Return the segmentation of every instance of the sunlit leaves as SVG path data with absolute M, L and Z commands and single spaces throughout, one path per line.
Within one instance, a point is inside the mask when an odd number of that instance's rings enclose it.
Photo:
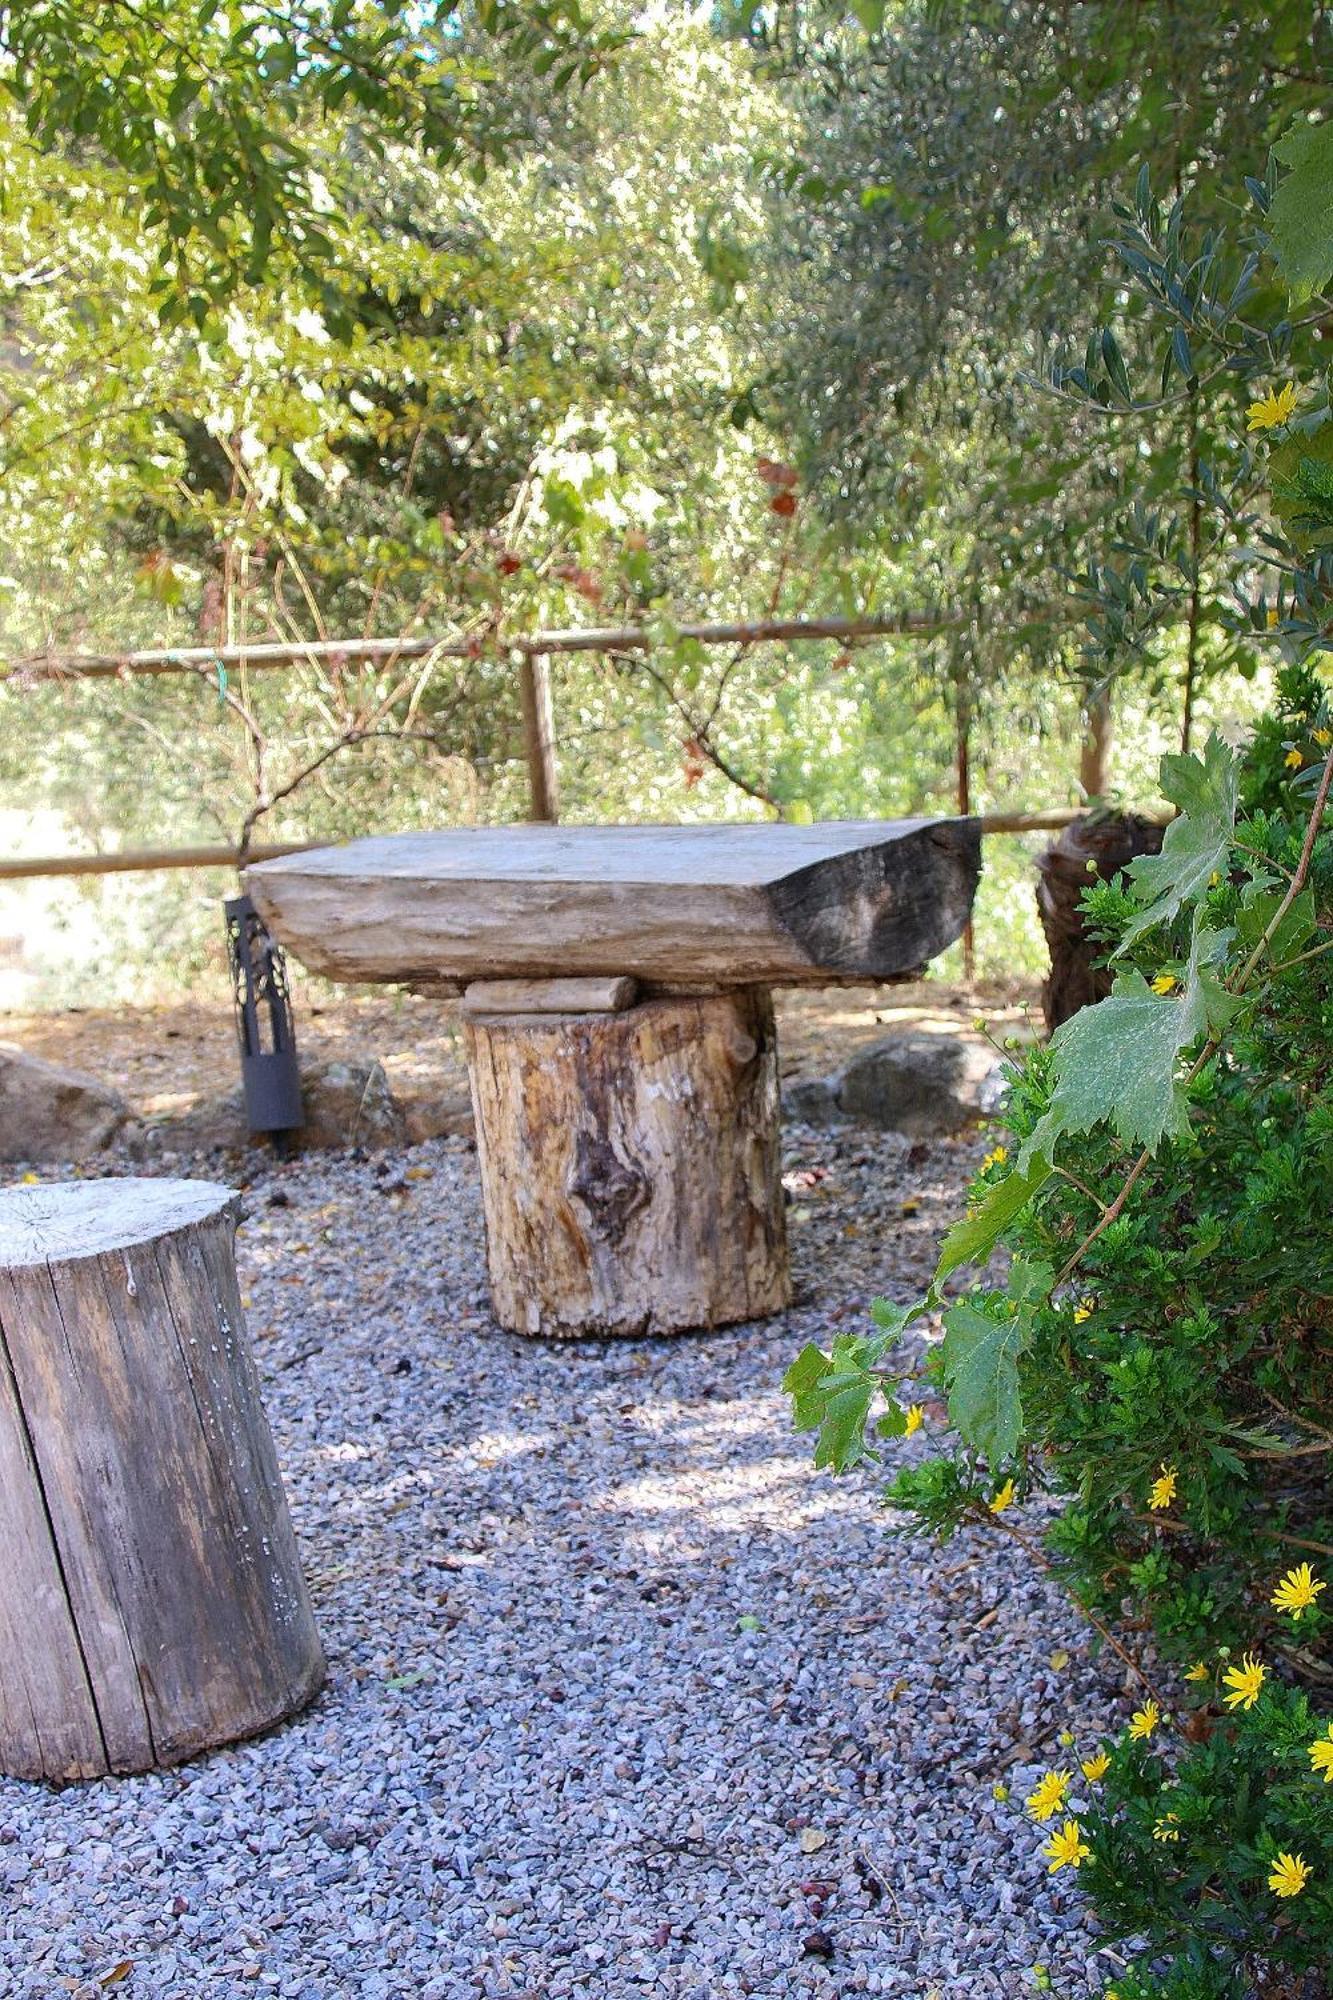
M 932 1285 L 937 1289 L 953 1271 L 964 1264 L 984 1262 L 1005 1231 L 1016 1219 L 1049 1177 L 1052 1168 L 1047 1160 L 1036 1158 L 1022 1171 L 1017 1169 L 987 1189 L 972 1212 L 951 1227 L 944 1238 Z
M 327 267 L 335 248 L 325 221 L 330 206 L 303 129 L 312 117 L 354 108 L 371 149 L 404 140 L 445 161 L 463 147 L 478 159 L 501 150 L 514 136 L 504 94 L 492 88 L 494 56 L 543 70 L 552 91 L 588 76 L 624 42 L 622 31 L 596 28 L 567 0 L 495 0 L 481 10 L 480 34 L 467 28 L 451 0 L 409 10 L 393 4 L 354 8 L 339 0 L 290 0 L 283 6 L 199 5 L 197 0 L 137 0 L 133 7 L 102 0 L 48 0 L 0 10 L 0 92 L 20 105 L 32 138 L 49 150 L 74 140 L 91 141 L 116 168 L 150 232 L 163 270 L 158 298 L 164 317 L 204 324 L 216 298 L 263 277 L 276 246 L 311 273 Z
M 1209 739 L 1202 758 L 1191 755 L 1168 755 L 1161 760 L 1161 787 L 1165 796 L 1179 808 L 1179 815 L 1167 828 L 1160 854 L 1139 857 L 1128 870 L 1131 891 L 1145 906 L 1128 926 L 1120 942 L 1122 950 L 1154 925 L 1167 923 L 1185 906 L 1199 903 L 1206 894 L 1211 880 L 1227 863 L 1237 806 L 1239 758 L 1214 733 Z
M 1008 1295 L 964 1297 L 944 1314 L 945 1337 L 941 1353 L 951 1419 L 967 1445 L 985 1454 L 993 1465 L 1013 1455 L 1022 1436 L 1023 1418 L 1017 1363 L 1033 1338 L 1035 1315 L 1053 1275 L 1044 1265 L 1017 1264 L 1013 1272 Z
M 809 1343 L 787 1369 L 782 1385 L 793 1401 L 793 1425 L 798 1431 L 818 1430 L 813 1463 L 839 1472 L 876 1455 L 865 1439 L 872 1407 L 885 1388 L 877 1366 L 919 1306 L 893 1307 L 880 1300 L 874 1309 L 878 1330 L 875 1335 L 839 1335 L 828 1353 Z M 881 1435 L 901 1435 L 906 1421 L 896 1403 L 889 1403 L 878 1425 Z

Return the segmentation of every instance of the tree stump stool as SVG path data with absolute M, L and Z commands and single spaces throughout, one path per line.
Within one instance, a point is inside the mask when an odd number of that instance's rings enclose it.
M 0 1190 L 0 1770 L 13 1777 L 61 1780 L 143 1771 L 261 1731 L 304 1705 L 322 1685 L 324 1664 L 245 1331 L 233 1257 L 240 1201 L 229 1190 L 202 1182 L 130 1179 Z
M 712 1327 L 774 1313 L 790 1300 L 781 1181 L 777 1050 L 771 996 L 761 989 L 633 1003 L 633 981 L 600 982 L 624 1004 L 600 1011 L 542 1012 L 554 995 L 572 1007 L 596 1001 L 599 981 L 478 982 L 464 996 L 467 1047 L 474 1094 L 493 1307 L 503 1327 L 536 1336 L 636 1335 Z
M 960 934 L 970 914 L 981 858 L 975 821 L 851 822 L 847 823 L 473 828 L 370 839 L 266 862 L 246 870 L 246 886 L 271 931 L 311 968 L 337 979 L 462 986 L 496 1316 L 511 1330 L 542 1336 L 669 1333 L 754 1318 L 780 1309 L 790 1299 L 780 1179 L 777 1067 L 771 988 L 906 978 Z

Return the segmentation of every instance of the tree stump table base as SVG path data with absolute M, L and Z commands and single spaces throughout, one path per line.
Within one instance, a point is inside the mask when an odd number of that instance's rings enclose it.
M 534 983 L 526 1013 L 520 981 L 503 983 L 504 1014 L 487 1013 L 492 989 L 473 986 L 464 997 L 464 1012 L 487 1229 L 489 1270 L 495 1317 L 511 1331 L 547 1338 L 675 1333 L 758 1318 L 782 1309 L 790 1299 L 779 1155 L 779 1102 L 776 1040 L 771 995 L 760 988 L 625 1004 L 633 983 L 621 980 L 611 1007 L 595 1012 L 549 1014 L 543 1010 L 554 987 L 577 1001 L 581 981 Z
M 18 1778 L 64 1780 L 147 1770 L 261 1731 L 303 1706 L 323 1684 L 324 1664 L 246 1336 L 232 1252 L 240 1202 L 229 1190 L 200 1182 L 129 1179 L 3 1190 L 0 1204 L 0 1771 Z

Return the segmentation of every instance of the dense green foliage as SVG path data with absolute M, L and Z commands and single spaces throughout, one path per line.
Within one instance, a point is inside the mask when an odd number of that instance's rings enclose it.
M 886 1437 L 906 1427 L 890 1354 L 919 1311 L 940 1309 L 945 1333 L 925 1367 L 947 1399 L 958 1447 L 895 1478 L 888 1500 L 937 1536 L 977 1522 L 1014 1534 L 1061 1579 L 1148 1693 L 1132 1721 L 1083 1762 L 1084 1787 L 1058 1770 L 1028 1800 L 1038 1821 L 1069 1811 L 1045 1847 L 1053 1868 L 1074 1867 L 1118 1938 L 1145 1941 L 1117 1995 L 1230 2000 L 1287 1993 L 1286 1975 L 1326 1970 L 1333 1927 L 1333 1752 L 1323 1566 L 1333 1549 L 1327 1462 L 1333 1446 L 1333 1349 L 1327 1216 L 1333 1194 L 1333 836 L 1324 823 L 1333 774 L 1333 705 L 1317 670 L 1333 605 L 1333 500 L 1326 466 L 1333 430 L 1325 382 L 1277 375 L 1299 355 L 1299 333 L 1258 266 L 1272 186 L 1252 186 L 1258 222 L 1238 249 L 1157 209 L 1144 176 L 1124 220 L 1120 259 L 1156 321 L 1161 394 L 1174 367 L 1227 411 L 1248 396 L 1247 432 L 1197 474 L 1225 576 L 1229 625 L 1263 637 L 1284 659 L 1276 701 L 1243 757 L 1213 736 L 1200 756 L 1164 758 L 1161 788 L 1178 810 L 1160 853 L 1086 894 L 1084 907 L 1117 975 L 1110 998 L 1076 1016 L 1014 1073 L 1001 1140 L 988 1157 L 967 1215 L 946 1238 L 929 1299 L 879 1310 L 880 1331 L 804 1352 L 788 1374 L 798 1423 L 820 1428 L 819 1459 L 840 1467 L 866 1455 L 872 1418 Z M 1137 405 L 1114 335 L 1057 378 L 1071 392 L 1096 399 L 1109 371 L 1120 407 Z M 1133 591 L 1145 627 L 1175 580 L 1144 561 Z M 1003 1244 L 1010 1255 L 1005 1280 L 953 1289 Z M 1040 1493 L 1054 1506 L 1034 1534 L 1014 1524 L 1011 1506 Z
M 493 0 L 475 9 L 439 0 L 283 0 L 23 0 L 0 11 L 0 94 L 19 107 L 27 133 L 42 151 L 101 161 L 106 188 L 159 266 L 150 290 L 164 318 L 206 320 L 212 304 L 238 284 L 262 279 L 279 248 L 316 276 L 338 255 L 337 235 L 328 225 L 348 192 L 336 158 L 313 141 L 317 121 L 353 108 L 364 143 L 377 154 L 394 141 L 411 141 L 433 160 L 502 153 L 527 124 L 523 94 L 497 76 L 497 63 L 542 79 L 550 91 L 590 78 L 624 38 L 594 24 L 574 0 Z

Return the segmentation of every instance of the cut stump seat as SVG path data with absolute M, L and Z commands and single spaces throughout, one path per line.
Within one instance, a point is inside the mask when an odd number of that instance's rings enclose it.
M 373 838 L 267 861 L 246 871 L 246 887 L 272 933 L 310 968 L 337 979 L 460 988 L 477 1127 L 493 1305 L 502 1326 L 540 1337 L 675 1332 L 755 1318 L 780 1309 L 790 1297 L 779 1165 L 779 1096 L 771 988 L 908 978 L 960 935 L 970 915 L 980 866 L 979 826 L 966 820 L 739 825 L 483 828 Z
M 323 1683 L 324 1665 L 245 1329 L 233 1259 L 239 1199 L 226 1188 L 195 1181 L 128 1179 L 0 1189 L 0 1771 L 18 1778 L 64 1780 L 147 1770 L 260 1731 L 303 1707 Z

